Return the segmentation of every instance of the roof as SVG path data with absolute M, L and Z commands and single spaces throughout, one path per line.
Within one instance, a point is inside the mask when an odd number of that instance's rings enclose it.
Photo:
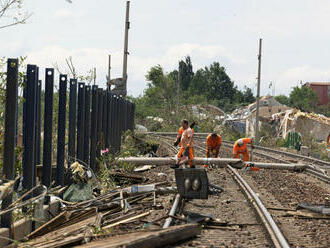
M 330 82 L 306 82 L 306 85 L 317 86 L 330 86 Z

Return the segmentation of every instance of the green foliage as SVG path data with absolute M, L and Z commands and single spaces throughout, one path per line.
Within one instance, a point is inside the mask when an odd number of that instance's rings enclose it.
M 181 89 L 184 91 L 188 90 L 189 87 L 194 75 L 193 69 L 190 56 L 185 57 L 185 61 L 181 60 L 179 63 L 179 81 L 181 85 Z
M 316 93 L 311 88 L 304 86 L 300 87 L 296 86 L 297 87 L 294 87 L 290 94 L 290 100 L 291 106 L 299 109 L 302 111 L 307 112 L 311 112 L 315 110 L 318 102 L 318 97 Z
M 277 102 L 278 100 L 278 102 L 287 106 L 290 106 L 290 98 L 284 95 L 279 95 L 274 97 Z
M 148 72 L 146 76 L 147 84 L 147 88 L 142 96 L 131 99 L 136 105 L 136 117 L 137 123 L 147 126 L 152 131 L 175 131 L 181 119 L 185 118 L 196 121 L 196 117 L 192 113 L 192 109 L 187 107 L 189 105 L 203 105 L 210 104 L 218 107 L 226 112 L 230 112 L 239 107 L 247 105 L 255 100 L 251 89 L 246 87 L 242 91 L 237 88 L 226 72 L 225 68 L 217 62 L 198 70 L 194 74 L 191 60 L 188 55 L 184 60 L 179 61 L 178 69 L 167 73 L 164 72 L 163 68 L 159 65 L 152 67 Z M 209 121 L 208 126 L 214 126 L 220 124 L 210 118 L 210 120 L 203 120 L 203 122 Z M 161 122 L 153 120 L 147 119 L 147 117 L 159 117 L 167 121 Z

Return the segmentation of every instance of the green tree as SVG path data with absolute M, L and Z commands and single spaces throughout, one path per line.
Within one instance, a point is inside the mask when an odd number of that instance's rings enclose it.
M 310 112 L 314 111 L 316 109 L 318 101 L 318 97 L 316 93 L 310 88 L 305 86 L 300 87 L 296 86 L 297 87 L 294 87 L 290 94 L 290 100 L 291 106 L 300 109 L 301 111 Z
M 284 95 L 277 95 L 279 96 L 275 96 L 275 100 L 282 104 L 289 106 L 290 104 L 290 98 Z
M 179 72 L 178 74 L 181 86 L 181 89 L 184 91 L 188 90 L 190 84 L 194 76 L 194 74 L 191 60 L 190 56 L 188 56 L 183 60 L 179 61 Z
M 245 85 L 243 94 L 244 96 L 244 102 L 247 103 L 252 103 L 256 101 L 256 99 L 253 94 L 251 88 L 250 88 L 246 86 Z

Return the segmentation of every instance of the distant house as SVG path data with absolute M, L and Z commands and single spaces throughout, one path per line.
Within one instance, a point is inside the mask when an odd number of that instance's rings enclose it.
M 327 105 L 330 101 L 330 82 L 308 82 L 305 84 L 308 88 L 309 87 L 315 91 L 319 98 L 319 103 L 322 105 Z

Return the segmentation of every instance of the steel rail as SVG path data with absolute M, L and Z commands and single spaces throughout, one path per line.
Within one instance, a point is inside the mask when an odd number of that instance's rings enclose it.
M 180 194 L 176 194 L 176 196 L 173 204 L 171 209 L 169 213 L 169 217 L 165 220 L 163 227 L 163 229 L 167 228 L 171 225 L 173 218 L 172 216 L 174 216 L 176 212 L 180 202 L 181 202 L 182 198 Z
M 248 199 L 262 222 L 271 240 L 275 247 L 280 248 L 288 248 L 290 247 L 280 229 L 276 224 L 271 215 L 256 194 L 243 178 L 238 174 L 234 168 L 227 164 L 227 169 Z M 178 204 L 180 200 L 180 196 L 177 194 L 174 203 L 172 207 L 169 215 L 172 216 L 171 212 L 175 212 Z M 163 228 L 167 228 L 170 224 L 173 218 L 168 217 L 165 222 Z M 204 152 L 206 150 L 203 146 L 196 145 L 195 147 Z M 173 147 L 171 144 L 165 141 L 166 144 Z M 165 138 L 163 137 L 157 137 L 160 138 Z
M 227 167 L 234 179 L 243 191 L 246 196 L 250 201 L 259 217 L 261 220 L 271 239 L 275 247 L 288 248 L 290 247 L 287 241 L 282 233 L 280 229 L 276 224 L 271 215 L 256 194 L 241 176 L 235 171 L 236 170 L 229 165 Z

